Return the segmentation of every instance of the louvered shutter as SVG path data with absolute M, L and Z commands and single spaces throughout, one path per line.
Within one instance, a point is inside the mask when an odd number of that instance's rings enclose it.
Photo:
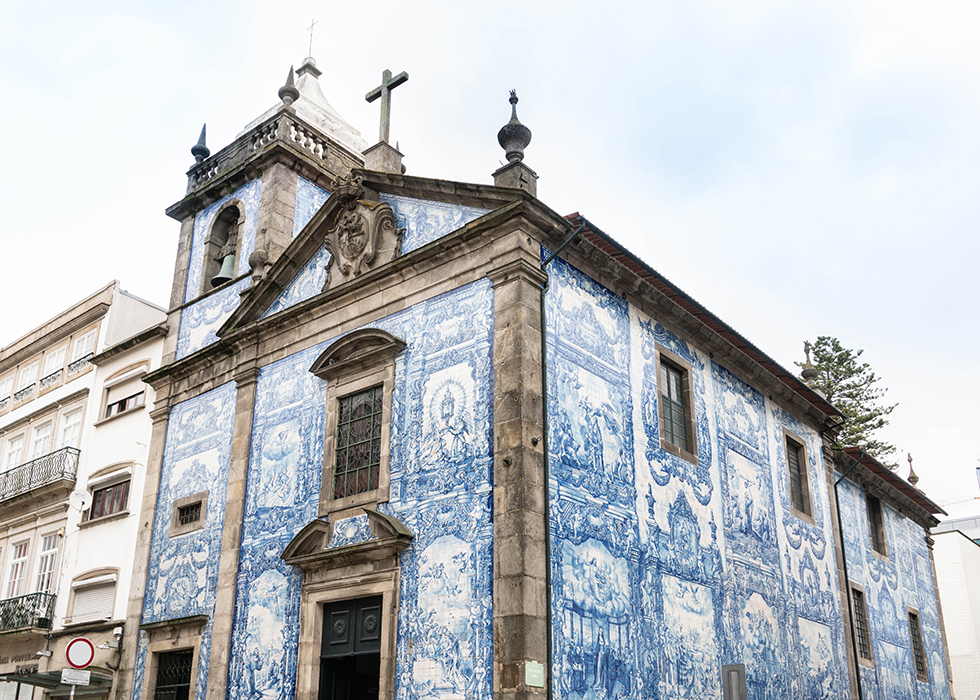
M 123 382 L 108 389 L 107 398 L 107 406 L 144 391 L 145 385 L 140 375 Z

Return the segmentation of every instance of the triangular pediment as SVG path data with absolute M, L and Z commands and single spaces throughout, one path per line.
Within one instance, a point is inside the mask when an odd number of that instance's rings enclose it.
M 402 237 L 404 229 L 399 227 L 391 202 L 403 206 L 401 200 L 418 202 L 415 208 L 407 208 L 409 215 L 416 216 L 428 205 L 430 216 L 438 221 L 444 235 L 521 196 L 512 190 L 401 176 L 393 183 L 391 175 L 355 169 L 348 177 L 334 183 L 331 195 L 259 281 L 242 295 L 242 302 L 217 333 L 219 337 L 284 310 L 331 288 L 354 281 L 361 274 L 391 262 L 402 254 Z

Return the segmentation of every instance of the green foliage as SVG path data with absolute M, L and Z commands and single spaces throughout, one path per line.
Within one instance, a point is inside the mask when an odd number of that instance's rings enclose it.
M 868 364 L 858 361 L 864 350 L 853 350 L 843 347 L 837 339 L 829 336 L 820 336 L 811 347 L 813 354 L 813 363 L 818 373 L 812 385 L 823 391 L 828 401 L 844 414 L 846 420 L 838 437 L 838 442 L 845 447 L 861 447 L 892 469 L 898 465 L 889 459 L 895 452 L 895 446 L 875 438 L 875 433 L 889 423 L 887 417 L 898 404 L 887 405 L 880 403 L 887 389 L 878 386 L 879 379 Z

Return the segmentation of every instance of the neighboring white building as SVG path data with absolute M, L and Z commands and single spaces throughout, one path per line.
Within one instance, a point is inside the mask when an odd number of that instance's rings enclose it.
M 980 697 L 980 545 L 976 540 L 980 535 L 980 527 L 970 533 L 958 530 L 935 531 L 947 525 L 949 520 L 933 530 L 934 553 L 939 592 L 944 615 L 952 673 L 952 684 L 955 697 L 961 700 L 973 700 Z M 967 526 L 972 523 L 976 527 L 977 518 L 967 518 Z
M 151 427 L 147 408 L 152 402 L 152 390 L 142 382 L 142 375 L 160 366 L 166 315 L 161 308 L 126 293 L 115 281 L 0 350 L 0 700 L 26 700 L 37 686 L 56 696 L 71 689 L 60 685 L 60 671 L 66 666 L 65 647 L 70 638 L 84 636 L 98 646 L 91 668 L 93 682 L 86 690 L 87 697 L 106 697 L 113 687 L 119 656 L 113 644 L 122 637 L 129 583 Z

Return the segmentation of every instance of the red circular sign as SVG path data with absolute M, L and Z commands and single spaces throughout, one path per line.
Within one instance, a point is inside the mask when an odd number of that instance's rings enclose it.
M 66 659 L 69 665 L 76 669 L 84 669 L 92 663 L 95 653 L 95 649 L 92 643 L 86 638 L 81 637 L 72 639 L 67 645 L 66 650 Z

